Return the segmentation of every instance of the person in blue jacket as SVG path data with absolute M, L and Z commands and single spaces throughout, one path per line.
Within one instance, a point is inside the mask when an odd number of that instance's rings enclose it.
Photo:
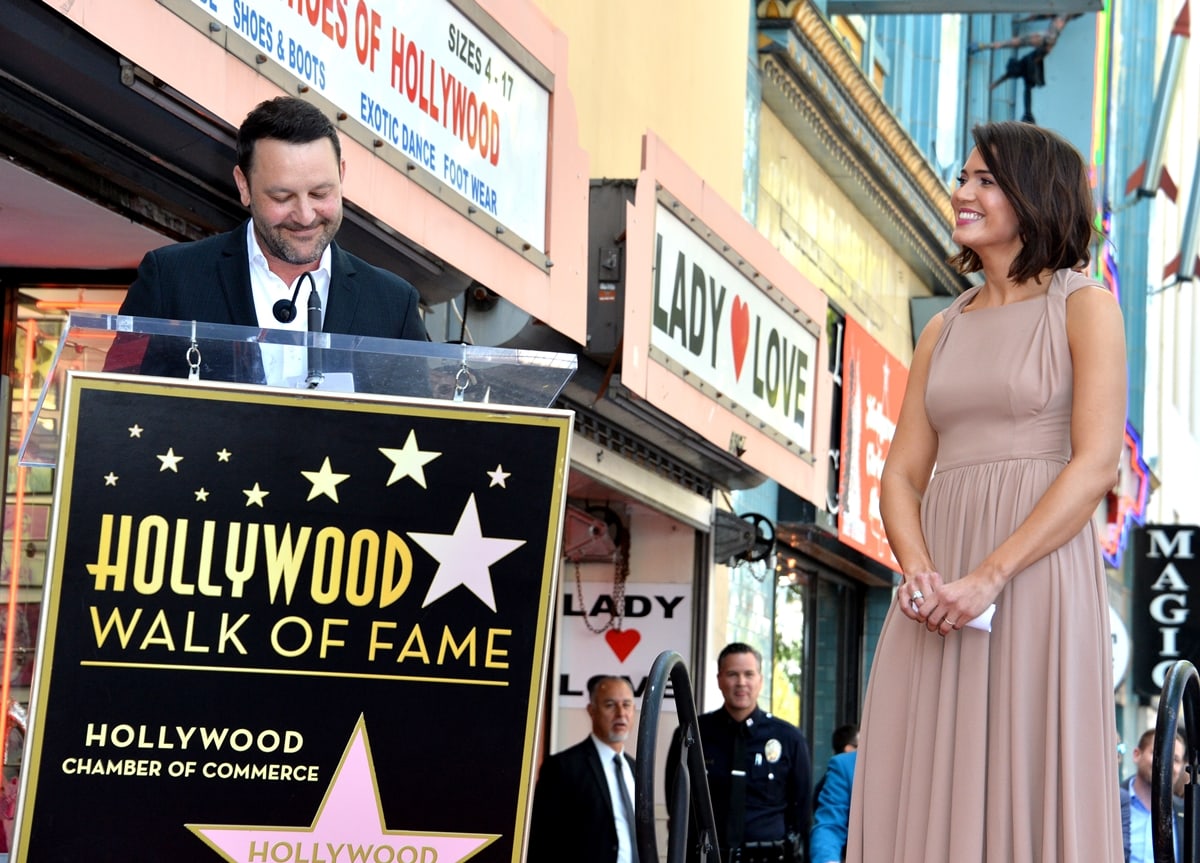
M 839 863 L 843 860 L 846 845 L 852 786 L 858 752 L 853 750 L 835 755 L 829 761 L 819 794 L 815 803 L 810 839 L 809 863 Z

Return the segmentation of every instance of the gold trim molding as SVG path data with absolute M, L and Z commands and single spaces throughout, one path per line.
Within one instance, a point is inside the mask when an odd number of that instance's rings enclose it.
M 794 7 L 792 18 L 800 33 L 836 77 L 877 134 L 886 144 L 891 152 L 926 195 L 928 202 L 943 214 L 947 225 L 951 223 L 953 214 L 948 190 L 859 66 L 847 52 L 828 23 L 809 2 L 794 0 L 789 6 Z
M 790 37 L 785 45 L 760 30 L 758 44 L 764 88 L 773 87 L 798 117 L 791 118 L 803 128 L 792 129 L 802 140 L 816 137 L 860 191 L 875 201 L 882 219 L 910 245 L 905 257 L 915 255 L 939 292 L 957 294 L 969 283 L 944 262 L 954 250 L 950 240 L 952 219 L 949 190 L 853 58 L 845 50 L 836 32 L 808 0 L 762 0 L 757 7 L 759 20 L 779 22 L 767 25 L 772 29 L 788 28 Z

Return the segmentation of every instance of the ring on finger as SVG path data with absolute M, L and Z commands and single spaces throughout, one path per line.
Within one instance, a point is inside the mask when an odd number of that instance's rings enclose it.
M 919 590 L 915 590 L 911 592 L 912 602 L 918 602 L 924 599 L 924 594 Z

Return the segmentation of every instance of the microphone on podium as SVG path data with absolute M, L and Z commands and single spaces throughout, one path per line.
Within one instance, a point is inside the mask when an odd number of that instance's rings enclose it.
M 323 366 L 323 355 L 320 347 L 316 344 L 315 335 L 323 332 L 321 300 L 311 273 L 305 272 L 300 278 L 308 278 L 310 290 L 308 297 L 307 310 L 307 329 L 309 334 L 310 342 L 308 349 L 308 373 L 306 378 L 307 388 L 317 388 L 324 379 Z

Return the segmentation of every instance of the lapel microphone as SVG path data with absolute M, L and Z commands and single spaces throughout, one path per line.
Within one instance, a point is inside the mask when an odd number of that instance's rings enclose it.
M 288 324 L 296 318 L 298 312 L 296 302 L 300 288 L 306 277 L 310 284 L 310 290 L 315 290 L 315 285 L 311 272 L 305 271 L 297 281 L 296 286 L 290 299 L 286 298 L 278 300 L 272 307 L 273 316 L 281 323 Z

